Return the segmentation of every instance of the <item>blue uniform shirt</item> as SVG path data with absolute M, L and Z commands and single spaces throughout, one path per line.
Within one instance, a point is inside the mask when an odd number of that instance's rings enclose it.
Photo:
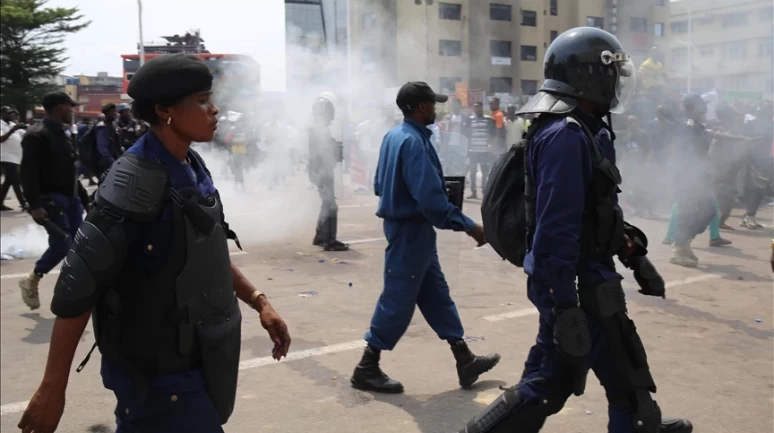
M 391 129 L 385 136 L 382 143 L 374 183 L 374 190 L 380 198 L 376 215 L 384 219 L 410 219 L 423 218 L 439 229 L 449 229 L 457 231 L 471 231 L 476 224 L 451 203 L 447 195 L 441 163 L 430 139 L 432 131 L 406 118 L 403 123 Z
M 111 151 L 111 132 L 112 124 L 108 125 L 101 121 L 95 128 L 95 137 L 97 150 L 102 160 L 112 164 L 115 160 Z
M 164 164 L 169 172 L 171 187 L 175 189 L 195 188 L 202 197 L 207 197 L 215 193 L 215 188 L 211 178 L 207 174 L 190 151 L 186 162 L 179 161 L 169 152 L 152 132 L 148 132 L 137 141 L 126 153 L 135 155 Z M 167 206 L 159 220 L 153 223 L 148 231 L 142 235 L 144 244 L 154 245 L 153 251 L 141 250 L 145 256 L 139 262 L 142 267 L 141 271 L 151 272 L 163 264 L 172 242 L 171 211 Z M 179 392 L 204 388 L 204 380 L 199 370 L 186 373 L 161 376 L 151 379 L 151 385 L 156 389 L 167 389 Z M 104 386 L 120 395 L 131 396 L 134 389 L 132 381 L 124 369 L 102 358 L 102 374 Z
M 580 257 L 580 240 L 586 192 L 592 177 L 591 144 L 579 125 L 567 123 L 567 119 L 557 119 L 549 122 L 534 134 L 527 156 L 527 170 L 536 187 L 535 208 L 535 232 L 531 250 L 525 258 L 524 267 L 526 273 L 547 284 L 548 288 L 553 289 L 553 297 L 556 303 L 577 303 L 576 279 L 579 285 L 597 284 L 622 277 L 601 258 Z M 603 128 L 596 137 L 604 156 L 615 163 L 615 153 L 609 132 Z

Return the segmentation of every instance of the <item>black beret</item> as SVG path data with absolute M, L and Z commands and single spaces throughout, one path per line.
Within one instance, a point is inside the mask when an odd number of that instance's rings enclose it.
M 145 102 L 168 101 L 176 101 L 198 92 L 211 90 L 213 77 L 206 63 L 196 56 L 188 54 L 165 54 L 154 58 L 148 61 L 135 73 L 130 82 L 127 93 L 133 100 Z

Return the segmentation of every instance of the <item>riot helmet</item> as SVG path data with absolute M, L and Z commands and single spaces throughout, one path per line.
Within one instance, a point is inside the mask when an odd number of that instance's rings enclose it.
M 555 39 L 548 48 L 544 60 L 544 82 L 540 91 L 581 100 L 586 100 L 609 112 L 618 114 L 622 113 L 633 95 L 635 86 L 635 68 L 629 55 L 615 36 L 604 30 L 593 27 L 578 27 L 564 32 Z
M 330 99 L 321 96 L 314 99 L 312 106 L 312 114 L 314 119 L 323 121 L 326 124 L 330 124 L 335 117 L 335 108 L 333 104 Z

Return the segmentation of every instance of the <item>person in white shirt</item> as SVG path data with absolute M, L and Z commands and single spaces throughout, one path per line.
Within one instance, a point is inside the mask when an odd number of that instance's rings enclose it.
M 3 202 L 11 186 L 22 208 L 26 208 L 26 202 L 22 193 L 20 182 L 20 173 L 19 169 L 21 160 L 22 152 L 21 142 L 26 125 L 14 122 L 18 120 L 19 112 L 8 106 L 0 107 L 0 164 L 5 177 L 0 194 Z M 2 203 L 2 211 L 8 211 L 13 209 Z

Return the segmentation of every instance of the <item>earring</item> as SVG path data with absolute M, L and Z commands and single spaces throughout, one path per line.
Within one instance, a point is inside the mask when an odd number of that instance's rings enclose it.
M 166 125 L 170 125 L 172 121 L 172 119 L 173 118 L 169 117 L 166 123 L 168 124 Z

